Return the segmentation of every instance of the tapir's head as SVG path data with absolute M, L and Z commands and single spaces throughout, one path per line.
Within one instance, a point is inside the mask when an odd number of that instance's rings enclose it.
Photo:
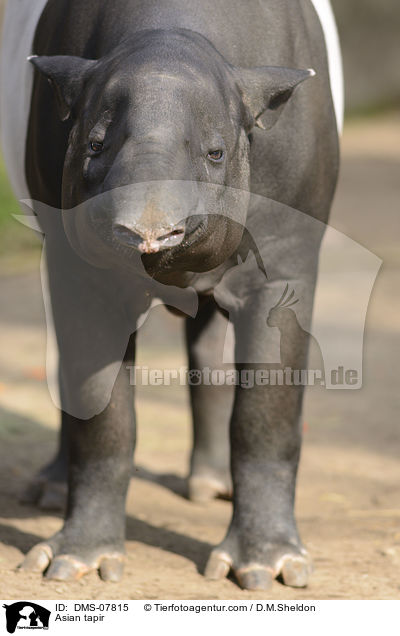
M 216 267 L 229 257 L 239 245 L 246 220 L 250 172 L 250 133 L 254 126 L 270 128 L 299 83 L 311 76 L 314 72 L 273 67 L 242 69 L 231 66 L 204 37 L 187 30 L 169 31 L 158 30 L 140 32 L 98 61 L 68 56 L 34 57 L 30 60 L 49 80 L 54 87 L 60 115 L 63 120 L 71 118 L 72 126 L 63 174 L 63 209 L 74 208 L 85 201 L 94 201 L 78 218 L 64 214 L 64 222 L 68 236 L 75 249 L 91 261 L 128 263 L 132 255 L 143 255 L 143 262 L 153 270 L 174 270 L 205 271 Z

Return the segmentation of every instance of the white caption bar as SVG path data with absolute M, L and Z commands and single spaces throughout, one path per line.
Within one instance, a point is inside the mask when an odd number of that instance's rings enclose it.
M 53 601 L 5 600 L 0 602 L 0 634 L 12 633 L 21 636 L 34 632 L 50 634 L 69 634 L 80 635 L 117 633 L 122 635 L 151 633 L 156 634 L 173 633 L 179 636 L 193 636 L 219 633 L 219 629 L 228 630 L 230 635 L 249 633 L 250 628 L 257 634 L 270 634 L 272 629 L 281 634 L 304 633 L 313 636 L 361 633 L 365 636 L 380 634 L 383 625 L 397 624 L 400 611 L 400 601 L 276 601 L 272 600 L 232 601 L 211 600 L 207 601 L 165 600 L 137 601 L 92 601 Z

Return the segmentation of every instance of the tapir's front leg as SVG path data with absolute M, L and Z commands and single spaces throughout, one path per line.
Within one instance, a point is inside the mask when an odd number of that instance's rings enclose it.
M 212 554 L 206 569 L 206 576 L 213 579 L 225 576 L 232 569 L 240 583 L 245 589 L 267 589 L 280 573 L 285 583 L 292 586 L 306 586 L 310 570 L 310 561 L 299 537 L 294 516 L 295 485 L 301 442 L 301 410 L 303 386 L 258 385 L 251 388 L 237 387 L 231 426 L 231 440 L 234 514 L 226 539 Z M 251 363 L 262 355 L 269 361 L 267 315 L 284 283 L 281 281 L 251 300 L 235 318 L 238 360 L 250 360 L 237 365 L 239 370 L 254 371 L 268 368 L 268 365 Z M 293 342 L 291 365 L 293 369 L 306 368 L 307 344 L 304 337 L 298 342 L 298 322 L 293 320 L 292 326 L 285 326 L 293 332 L 285 335 Z M 297 281 L 294 286 L 303 306 L 298 313 L 310 314 L 313 284 L 305 285 Z
M 36 545 L 27 555 L 21 567 L 25 570 L 45 572 L 47 578 L 60 580 L 77 579 L 91 570 L 98 569 L 102 580 L 118 580 L 122 575 L 125 531 L 125 501 L 132 468 L 132 456 L 135 438 L 135 423 L 132 396 L 132 388 L 129 384 L 129 376 L 126 366 L 132 364 L 133 342 L 128 348 L 127 355 L 116 381 L 109 405 L 102 413 L 88 420 L 81 420 L 69 415 L 70 441 L 69 492 L 66 519 L 63 529 L 48 540 Z
M 69 431 L 69 487 L 67 511 L 63 529 L 50 539 L 34 547 L 27 555 L 22 565 L 24 570 L 45 571 L 48 578 L 63 579 L 78 578 L 92 569 L 99 569 L 103 579 L 118 579 L 122 572 L 122 555 L 124 550 L 125 500 L 132 468 L 132 457 L 135 435 L 135 421 L 132 390 L 127 366 L 134 363 L 134 338 L 129 335 L 135 328 L 134 310 L 129 311 L 128 302 L 124 302 L 124 289 L 113 282 L 111 272 L 93 268 L 77 257 L 57 230 L 55 221 L 52 235 L 48 241 L 47 255 L 54 322 L 59 347 L 62 378 L 62 404 Z M 140 313 L 140 292 L 136 290 L 138 298 L 136 304 Z M 131 286 L 129 291 L 135 299 L 135 291 Z

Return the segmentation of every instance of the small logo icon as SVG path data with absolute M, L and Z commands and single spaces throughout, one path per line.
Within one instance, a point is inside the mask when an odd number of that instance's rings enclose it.
M 13 634 L 16 629 L 48 629 L 49 621 L 51 612 L 47 609 L 39 605 L 29 601 L 21 601 L 8 605 L 4 604 L 3 606 L 6 611 L 6 625 L 8 633 Z

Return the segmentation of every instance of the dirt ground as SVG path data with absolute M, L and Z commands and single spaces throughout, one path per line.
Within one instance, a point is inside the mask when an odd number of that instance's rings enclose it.
M 365 343 L 364 386 L 360 391 L 308 390 L 304 411 L 305 433 L 296 504 L 301 535 L 314 560 L 315 571 L 308 589 L 288 589 L 276 581 L 268 593 L 243 592 L 234 581 L 208 582 L 200 575 L 211 547 L 222 539 L 230 517 L 231 503 L 219 500 L 206 505 L 192 504 L 184 496 L 190 437 L 189 411 L 185 388 L 141 388 L 138 407 L 139 435 L 135 472 L 127 502 L 127 557 L 125 575 L 121 583 L 103 583 L 93 574 L 76 583 L 46 582 L 40 576 L 18 573 L 14 570 L 28 549 L 60 528 L 62 517 L 38 512 L 35 508 L 18 504 L 18 495 L 33 473 L 51 456 L 56 444 L 57 413 L 49 398 L 43 373 L 45 354 L 45 332 L 39 280 L 36 272 L 0 277 L 0 598 L 11 599 L 260 599 L 399 599 L 400 593 L 400 452 L 398 376 L 400 253 L 397 243 L 399 234 L 399 170 L 400 120 L 393 118 L 349 124 L 344 139 L 342 173 L 331 224 L 379 255 L 384 261 L 369 306 Z M 185 364 L 178 319 L 166 316 L 165 310 L 159 307 L 140 334 L 140 362 L 170 367 Z M 161 319 L 164 325 L 162 334 L 157 326 Z

